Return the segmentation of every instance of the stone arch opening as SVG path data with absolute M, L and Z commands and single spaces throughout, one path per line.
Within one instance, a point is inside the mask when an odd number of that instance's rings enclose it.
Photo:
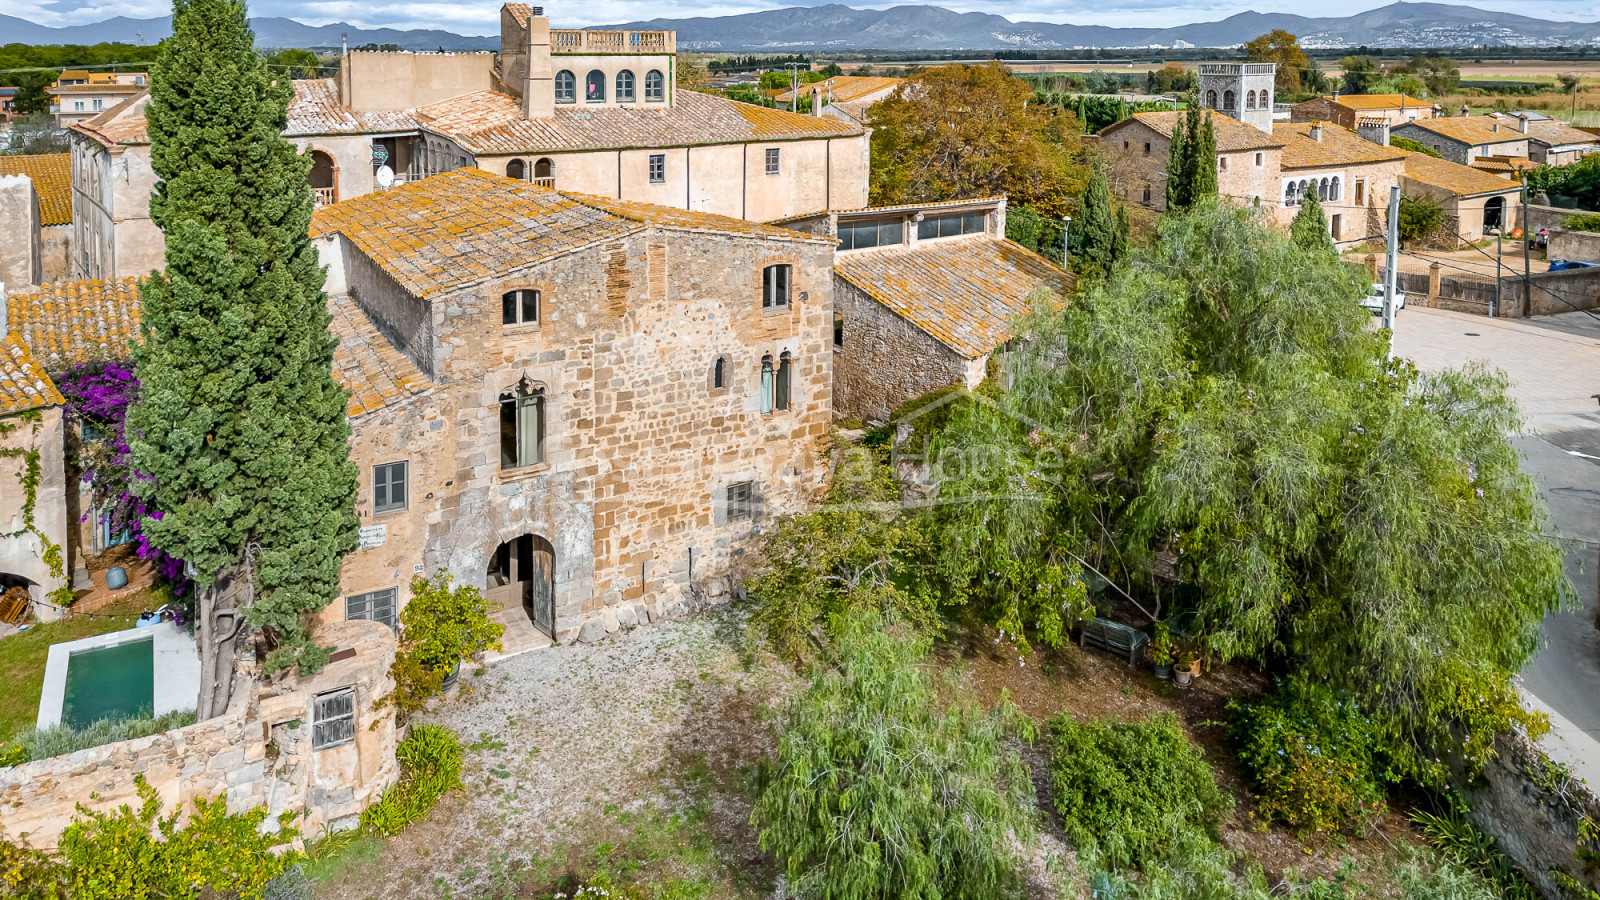
M 312 167 L 308 175 L 308 181 L 313 191 L 315 206 L 320 207 L 337 202 L 337 166 L 330 154 L 321 150 L 313 149 L 308 152 L 312 162 Z
M 547 187 L 554 188 L 554 170 L 555 164 L 553 160 L 547 157 L 535 161 L 533 168 L 533 179 L 535 183 Z
M 511 612 L 521 612 L 533 626 L 553 639 L 555 635 L 555 551 L 552 543 L 542 535 L 528 533 L 501 543 L 490 556 L 487 567 L 485 596 L 491 608 Z
M 522 159 L 514 159 L 507 163 L 506 170 L 506 177 L 517 180 L 526 180 L 527 165 Z
M 1483 223 L 1483 229 L 1486 233 L 1491 229 L 1502 230 L 1504 225 L 1506 204 L 1505 198 L 1497 196 L 1485 200 Z

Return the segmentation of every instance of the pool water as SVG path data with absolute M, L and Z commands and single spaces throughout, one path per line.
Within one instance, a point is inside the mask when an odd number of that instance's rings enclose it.
M 154 662 L 154 642 L 148 638 L 71 654 L 66 679 L 61 722 L 79 729 L 102 719 L 148 715 L 153 708 Z

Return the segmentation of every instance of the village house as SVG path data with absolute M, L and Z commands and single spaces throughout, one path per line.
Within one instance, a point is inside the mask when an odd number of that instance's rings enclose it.
M 94 117 L 145 91 L 148 84 L 148 74 L 141 72 L 91 72 L 81 69 L 66 69 L 46 91 L 53 98 L 50 111 L 55 117 L 57 128 L 66 128 Z
M 1188 114 L 1178 111 L 1140 112 L 1100 130 L 1099 143 L 1110 155 L 1113 186 L 1124 199 L 1164 212 L 1166 206 L 1167 163 L 1172 136 L 1179 121 Z M 1280 179 L 1281 153 L 1286 142 L 1273 134 L 1211 110 L 1206 110 L 1216 135 L 1219 194 L 1249 202 L 1274 203 L 1285 191 Z
M 1416 120 L 1392 126 L 1389 136 L 1406 138 L 1437 151 L 1444 159 L 1470 166 L 1478 157 L 1491 156 L 1530 157 L 1529 122 L 1521 117 L 1514 125 L 1491 115 L 1479 116 L 1442 117 Z
M 1355 130 L 1359 121 L 1363 119 L 1381 120 L 1391 126 L 1421 119 L 1431 119 L 1439 113 L 1437 107 L 1426 101 L 1403 94 L 1341 94 L 1336 92 L 1329 96 L 1320 96 L 1292 105 L 1289 118 L 1293 122 L 1331 122 L 1349 130 Z
M 1567 123 L 1541 115 L 1536 116 L 1525 113 L 1518 115 L 1496 113 L 1492 116 L 1503 123 L 1521 129 L 1525 123 L 1529 146 L 1528 159 L 1533 163 L 1554 166 L 1564 166 L 1577 161 L 1600 148 L 1600 136 L 1576 128 Z
M 1278 222 L 1287 226 L 1298 213 L 1306 196 L 1315 191 L 1327 222 L 1330 234 L 1340 250 L 1382 234 L 1391 188 L 1401 183 L 1404 173 L 1405 151 L 1392 147 L 1378 145 L 1362 139 L 1354 132 L 1331 123 L 1307 122 L 1281 125 L 1273 133 L 1285 142 L 1280 155 L 1281 203 L 1275 205 Z
M 1490 172 L 1414 152 L 1406 152 L 1402 188 L 1404 196 L 1427 196 L 1438 200 L 1445 213 L 1445 222 L 1442 231 L 1445 246 L 1456 247 L 1461 242 L 1475 242 L 1495 232 L 1507 231 L 1517 225 L 1517 203 L 1521 189 L 1520 185 Z
M 1071 274 L 1005 237 L 1006 201 L 998 198 L 860 209 L 786 220 L 774 224 L 834 239 L 838 248 L 833 270 L 833 410 L 836 417 L 883 423 L 901 403 L 951 384 L 976 389 L 992 372 L 991 363 L 998 351 L 1015 336 L 1015 322 L 1029 312 L 1042 293 L 1063 299 L 1075 284 Z
M 0 87 L 0 123 L 9 122 L 20 115 L 16 105 L 16 97 L 21 89 L 14 87 Z
M 858 207 L 866 204 L 869 144 L 864 128 L 835 118 L 798 115 L 677 88 L 674 32 L 553 30 L 539 8 L 512 3 L 502 7 L 500 53 L 351 52 L 342 56 L 337 78 L 297 81 L 284 134 L 314 160 L 310 178 L 319 205 L 330 204 L 452 169 L 472 167 L 558 189 L 759 221 L 838 207 Z M 150 168 L 144 93 L 73 127 L 74 277 L 105 279 L 146 272 L 161 265 L 162 237 L 149 218 L 148 202 L 156 180 Z

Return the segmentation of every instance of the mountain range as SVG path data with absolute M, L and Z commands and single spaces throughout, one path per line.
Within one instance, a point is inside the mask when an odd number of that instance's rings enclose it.
M 731 16 L 648 20 L 593 27 L 677 31 L 679 49 L 708 51 L 1080 49 L 1084 48 L 1233 47 L 1276 28 L 1295 33 L 1306 48 L 1517 46 L 1521 47 L 1600 46 L 1600 23 L 1559 22 L 1447 4 L 1400 2 L 1345 17 L 1314 18 L 1288 14 L 1240 13 L 1219 21 L 1160 28 L 1123 28 L 1012 21 L 999 15 L 956 12 L 936 6 L 907 5 L 884 9 L 857 9 L 837 4 L 779 9 Z M 352 46 L 369 43 L 392 44 L 411 50 L 496 50 L 498 37 L 461 35 L 441 30 L 366 29 L 342 23 L 313 26 L 282 17 L 252 18 L 258 47 L 336 48 L 345 34 Z M 38 44 L 121 42 L 152 44 L 170 35 L 170 18 L 117 18 L 89 24 L 54 28 L 0 14 L 0 41 Z

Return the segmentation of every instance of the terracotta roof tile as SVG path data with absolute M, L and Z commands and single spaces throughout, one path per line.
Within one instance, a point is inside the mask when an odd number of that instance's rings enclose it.
M 1486 171 L 1415 152 L 1406 152 L 1405 175 L 1408 179 L 1442 189 L 1463 197 L 1520 190 L 1520 185 Z
M 333 376 L 350 393 L 346 415 L 353 418 L 430 391 L 433 385 L 414 363 L 381 334 L 364 310 L 346 293 L 328 297 L 328 309 L 332 319 L 329 331 L 340 341 L 334 353 Z
M 1513 123 L 1503 122 L 1491 115 L 1478 116 L 1442 117 L 1416 120 L 1395 126 L 1391 133 L 1403 135 L 1404 129 L 1417 128 L 1469 145 L 1476 145 L 1508 142 L 1526 138 Z
M 1219 152 L 1233 152 L 1280 147 L 1284 146 L 1285 142 L 1266 132 L 1227 116 L 1208 110 L 1204 112 L 1213 122 Z M 1104 138 L 1134 121 L 1151 128 L 1166 138 L 1170 138 L 1179 117 L 1187 115 L 1184 111 L 1169 111 L 1140 112 L 1102 129 L 1099 133 Z
M 894 89 L 904 83 L 904 79 L 898 78 L 871 76 L 836 76 L 816 82 L 802 85 L 799 90 L 802 97 L 811 97 L 813 91 L 820 88 L 825 97 L 831 96 L 834 103 L 853 101 L 873 94 Z M 785 91 L 776 98 L 786 103 L 793 98 L 794 91 Z
M 1073 276 L 1013 242 L 988 238 L 959 238 L 922 242 L 905 250 L 881 249 L 841 255 L 834 266 L 835 274 L 968 359 L 984 355 L 1014 335 L 1013 323 L 1031 309 L 1029 296 L 1042 287 L 1064 295 L 1074 286 Z
M 1311 168 L 1379 162 L 1403 159 L 1406 152 L 1398 148 L 1376 144 L 1337 124 L 1326 122 L 1302 122 L 1298 123 L 1281 123 L 1275 126 L 1274 134 L 1285 141 L 1281 159 L 1281 168 Z M 1313 140 L 1311 134 L 1313 126 L 1320 126 L 1321 140 Z
M 1393 93 L 1372 95 L 1356 94 L 1342 94 L 1334 101 L 1353 110 L 1361 111 L 1377 109 L 1423 108 L 1432 109 L 1434 103 L 1407 95 Z
M 13 334 L 9 334 L 0 344 L 0 415 L 10 415 L 41 407 L 61 405 L 65 402 L 56 387 L 30 353 L 26 345 Z
M 139 296 L 139 279 L 130 277 L 116 281 L 89 281 L 61 282 L 28 287 L 10 293 L 7 299 L 7 321 L 9 329 L 24 342 L 43 365 L 51 368 L 96 359 L 125 358 L 138 337 L 141 308 Z
M 1549 146 L 1572 144 L 1591 144 L 1600 143 L 1600 138 L 1592 133 L 1580 130 L 1564 122 L 1553 120 L 1529 122 L 1529 138 Z
M 38 195 L 41 225 L 49 226 L 64 225 L 72 223 L 71 168 L 71 153 L 0 156 L 0 175 L 29 175 Z
M 448 137 L 473 154 L 487 155 L 646 147 L 694 146 L 742 141 L 781 140 L 861 135 L 860 128 L 830 117 L 809 116 L 751 105 L 681 89 L 676 95 L 676 107 L 652 106 L 582 108 L 571 106 L 558 107 L 550 119 L 525 120 L 518 102 L 507 95 L 485 90 L 416 109 L 417 118 L 425 128 Z

